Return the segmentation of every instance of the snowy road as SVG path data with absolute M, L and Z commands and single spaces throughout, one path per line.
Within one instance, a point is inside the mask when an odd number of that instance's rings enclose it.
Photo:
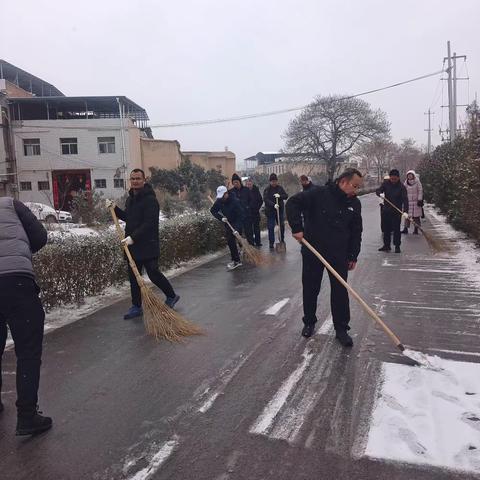
M 141 322 L 126 322 L 121 319 L 129 301 L 122 301 L 46 335 L 41 385 L 41 407 L 54 418 L 54 429 L 46 435 L 29 439 L 14 438 L 14 352 L 7 352 L 3 363 L 5 412 L 0 417 L 0 479 L 85 479 L 193 479 L 197 480 L 272 479 L 400 479 L 439 480 L 480 478 L 480 292 L 474 259 L 449 241 L 444 242 L 451 250 L 433 256 L 423 238 L 410 236 L 404 240 L 402 255 L 380 254 L 379 215 L 376 197 L 362 197 L 365 229 L 361 259 L 350 282 L 383 317 L 405 344 L 443 358 L 444 372 L 430 372 L 411 365 L 352 300 L 353 350 L 343 350 L 334 339 L 328 305 L 329 287 L 323 289 L 319 303 L 317 333 L 308 341 L 300 336 L 302 313 L 300 279 L 301 262 L 298 245 L 289 241 L 287 254 L 267 270 L 246 267 L 227 273 L 223 257 L 173 279 L 182 299 L 178 309 L 205 329 L 208 335 L 188 340 L 184 345 L 157 344 L 145 337 Z M 432 218 L 440 236 L 448 235 L 439 218 Z

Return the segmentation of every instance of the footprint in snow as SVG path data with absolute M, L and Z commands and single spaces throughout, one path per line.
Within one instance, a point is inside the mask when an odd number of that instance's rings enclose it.
M 406 428 L 401 428 L 398 430 L 400 439 L 404 441 L 410 450 L 416 455 L 427 455 L 427 448 L 419 442 L 415 433 L 410 430 Z
M 468 412 L 466 412 L 462 414 L 462 421 L 463 421 L 473 428 L 479 431 L 480 433 L 480 416 L 474 413 Z
M 469 464 L 471 468 L 475 471 L 480 471 L 480 446 L 470 444 L 464 446 L 454 457 L 455 463 L 462 465 Z
M 432 391 L 432 395 L 438 398 L 440 398 L 444 400 L 458 405 L 460 402 L 458 398 L 454 396 L 449 395 L 440 391 Z

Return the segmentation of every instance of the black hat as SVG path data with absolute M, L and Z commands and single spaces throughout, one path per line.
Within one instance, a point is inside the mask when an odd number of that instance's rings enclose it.
M 269 176 L 269 181 L 276 180 L 278 180 L 278 178 L 276 174 L 275 173 L 271 173 L 270 178 Z
M 398 169 L 392 169 L 389 173 L 390 176 L 395 176 L 400 177 L 400 174 Z
M 236 173 L 235 172 L 232 176 L 232 182 L 236 180 L 239 180 L 237 181 L 241 182 L 241 180 L 240 176 Z

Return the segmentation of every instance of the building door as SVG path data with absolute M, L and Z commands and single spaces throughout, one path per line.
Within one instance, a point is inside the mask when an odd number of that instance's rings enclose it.
M 72 211 L 73 205 L 73 199 L 84 192 L 91 192 L 91 177 L 90 170 L 57 170 L 52 172 L 52 183 L 54 203 L 55 209 L 60 210 Z

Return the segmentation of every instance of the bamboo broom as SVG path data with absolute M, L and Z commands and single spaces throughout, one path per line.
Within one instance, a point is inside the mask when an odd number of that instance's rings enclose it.
M 143 278 L 138 270 L 127 245 L 122 244 L 130 266 L 140 287 L 143 307 L 143 320 L 147 334 L 153 336 L 157 341 L 163 338 L 171 342 L 179 342 L 186 336 L 202 334 L 202 330 L 197 326 L 191 322 L 185 319 L 177 312 L 166 305 L 146 284 Z M 120 225 L 112 205 L 110 211 L 120 240 L 124 239 L 124 233 Z

